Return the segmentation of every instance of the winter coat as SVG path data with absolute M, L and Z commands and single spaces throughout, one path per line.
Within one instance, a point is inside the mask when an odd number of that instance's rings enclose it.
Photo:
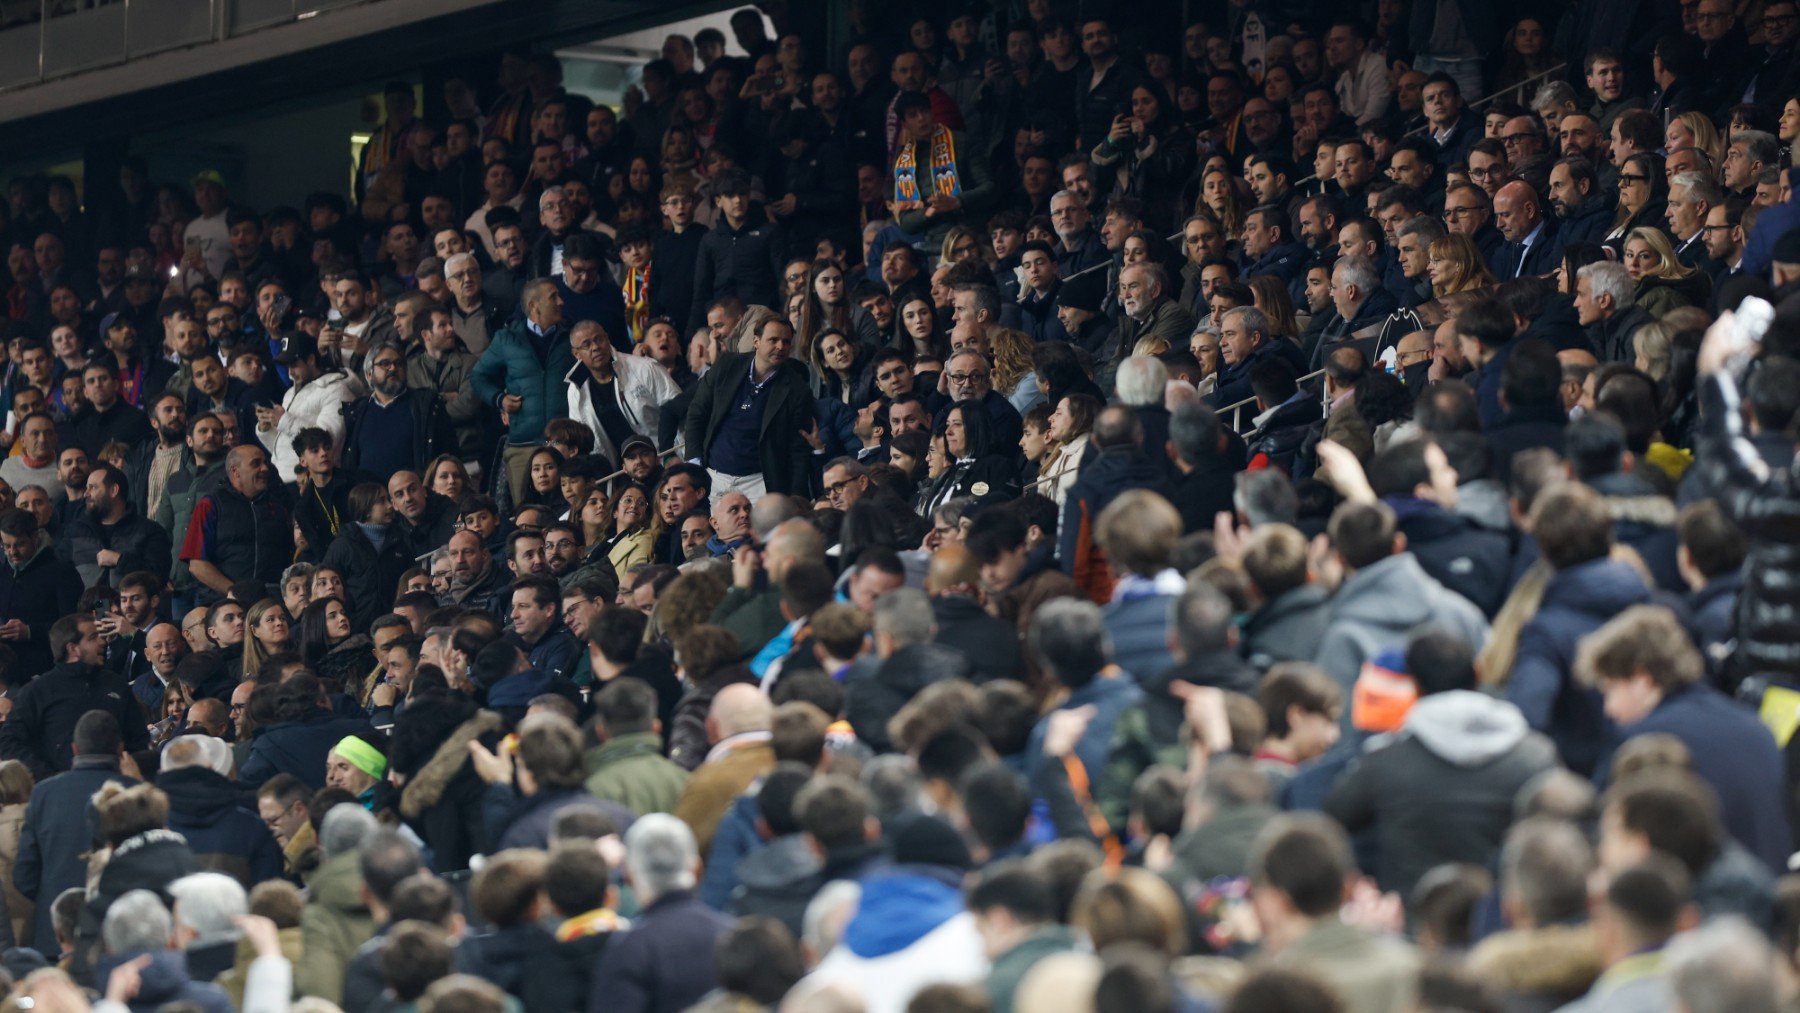
M 17 690 L 8 719 L 0 725 L 0 759 L 15 759 L 25 763 L 38 781 L 71 768 L 73 735 L 81 716 L 92 710 L 103 710 L 116 717 L 127 752 L 148 748 L 147 719 L 125 678 L 111 671 L 77 662 L 65 662 Z
M 1480 942 L 1469 955 L 1468 966 L 1483 982 L 1488 984 L 1507 1011 L 1556 1010 L 1584 995 L 1604 970 L 1593 926 L 1584 923 L 1576 925 L 1555 924 L 1499 932 Z
M 343 372 L 329 372 L 301 387 L 291 388 L 283 399 L 284 413 L 273 428 L 257 426 L 256 436 L 269 453 L 273 475 L 281 482 L 293 482 L 298 459 L 292 445 L 293 440 L 303 428 L 316 427 L 325 429 L 332 436 L 334 459 L 342 456 L 346 431 L 344 408 L 367 393 L 362 380 Z
M 1591 775 L 1615 738 L 1615 730 L 1604 714 L 1599 691 L 1575 684 L 1573 672 L 1578 642 L 1629 606 L 1649 602 L 1651 593 L 1631 566 L 1603 558 L 1567 568 L 1552 575 L 1535 616 L 1522 628 L 1506 697 L 1521 710 L 1531 727 L 1552 737 L 1565 764 L 1579 774 Z
M 13 872 L 17 865 L 28 802 L 20 802 L 0 808 L 0 880 L 0 890 L 4 891 L 6 916 L 14 945 L 28 945 L 34 913 L 34 903 L 18 890 L 13 880 Z
M 496 334 L 471 372 L 471 382 L 481 403 L 498 411 L 502 395 L 517 395 L 523 400 L 520 410 L 511 414 L 506 440 L 509 445 L 528 445 L 542 442 L 544 428 L 551 419 L 568 417 L 567 389 L 564 380 L 574 363 L 567 330 L 559 326 L 548 335 L 546 356 L 539 358 L 528 322 L 521 318 Z
M 1142 696 L 1119 715 L 1110 740 L 1104 770 L 1089 768 L 1089 779 L 1098 786 L 1093 795 L 1102 813 L 1115 828 L 1123 832 L 1129 812 L 1133 787 L 1141 774 L 1158 762 L 1180 768 L 1187 765 L 1181 736 L 1185 721 L 1184 704 L 1170 693 L 1170 686 L 1177 681 L 1244 694 L 1254 694 L 1258 673 L 1233 653 L 1220 652 L 1193 657 L 1149 674 L 1135 676 Z
M 633 431 L 646 436 L 659 446 L 658 408 L 682 393 L 667 370 L 647 357 L 621 354 L 614 357 L 614 395 L 627 424 Z M 586 383 L 587 367 L 578 362 L 564 375 L 568 418 L 586 424 L 595 435 L 595 453 L 612 462 L 620 461 L 619 449 L 612 446 L 593 403 L 593 393 Z
M 744 740 L 733 744 L 717 757 L 710 757 L 695 770 L 686 785 L 673 813 L 692 829 L 701 855 L 709 853 L 714 833 L 735 798 L 757 780 L 770 772 L 776 764 L 773 748 L 768 742 Z
M 1345 701 L 1351 698 L 1353 685 L 1363 663 L 1384 649 L 1403 647 L 1414 630 L 1426 625 L 1437 625 L 1463 638 L 1477 650 L 1487 641 L 1488 625 L 1477 607 L 1431 578 L 1410 553 L 1400 553 L 1356 570 L 1346 578 L 1332 601 L 1326 631 L 1314 660 L 1341 685 Z M 1344 718 L 1347 724 L 1351 708 L 1345 707 Z
M 327 755 L 337 742 L 350 735 L 372 736 L 372 730 L 366 721 L 358 718 L 345 718 L 320 710 L 302 720 L 278 722 L 258 731 L 252 742 L 249 755 L 239 771 L 239 781 L 248 787 L 257 787 L 279 772 L 291 774 L 316 791 L 324 787 Z
M 169 572 L 172 550 L 170 534 L 128 505 L 124 514 L 115 524 L 104 524 L 84 514 L 63 532 L 58 547 L 75 567 L 86 587 L 102 584 L 113 586 L 126 574 L 142 570 L 161 575 Z M 96 560 L 97 552 L 111 549 L 121 557 L 112 567 L 101 567 Z
M 975 599 L 963 594 L 945 594 L 934 598 L 931 603 L 937 630 L 932 642 L 958 651 L 968 658 L 973 671 L 971 676 L 978 682 L 1018 678 L 1020 661 L 1019 640 L 1005 622 L 987 613 Z
M 1413 946 L 1403 940 L 1346 923 L 1333 916 L 1316 921 L 1305 933 L 1287 945 L 1269 962 L 1271 966 L 1318 976 L 1319 980 L 1330 982 L 1334 991 L 1343 998 L 1345 1013 L 1379 1013 L 1412 1008 L 1421 961 Z
M 730 664 L 710 674 L 698 682 L 691 682 L 677 703 L 667 738 L 669 759 L 683 769 L 689 771 L 697 769 L 704 760 L 710 748 L 710 741 L 705 725 L 714 697 L 723 687 L 736 683 L 754 684 L 758 681 L 745 664 Z
M 27 638 L 9 643 L 17 662 L 16 669 L 25 680 L 47 671 L 54 662 L 50 653 L 49 632 L 57 620 L 73 612 L 83 589 L 81 577 L 74 567 L 59 557 L 47 532 L 39 531 L 40 548 L 21 566 L 16 566 L 8 559 L 0 563 L 0 622 L 17 618 L 29 627 Z
M 1652 574 L 1657 587 L 1668 591 L 1685 592 L 1687 587 L 1680 575 L 1676 560 L 1679 542 L 1676 526 L 1677 515 L 1674 503 L 1646 480 L 1633 473 L 1617 473 L 1590 479 L 1587 484 L 1605 497 L 1616 540 L 1636 551 Z
M 1321 585 L 1310 583 L 1289 590 L 1266 602 L 1246 619 L 1243 626 L 1241 646 L 1245 657 L 1259 669 L 1266 670 L 1269 665 L 1283 661 L 1312 661 L 1328 626 L 1331 608 L 1330 595 Z
M 532 796 L 522 797 L 508 784 L 488 785 L 483 805 L 492 851 L 497 852 L 513 848 L 548 849 L 555 818 L 566 809 L 581 808 L 605 814 L 621 835 L 627 831 L 634 817 L 632 812 L 617 803 L 596 799 L 580 788 L 545 789 Z
M 408 775 L 399 802 L 399 813 L 432 851 L 438 872 L 467 869 L 471 855 L 489 852 L 483 808 L 485 785 L 473 771 L 467 744 L 478 739 L 494 745 L 504 724 L 499 714 L 478 710 L 466 699 L 446 693 L 436 693 L 411 701 L 398 719 L 389 745 L 390 768 Z
M 1015 1013 L 1014 998 L 1026 974 L 1044 958 L 1076 949 L 1077 941 L 1072 931 L 1067 926 L 1053 924 L 1038 929 L 1015 945 L 995 956 L 985 984 L 992 1013 Z
M 239 805 L 239 791 L 228 778 L 204 767 L 188 767 L 159 773 L 156 783 L 170 798 L 169 827 L 185 838 L 203 869 L 229 874 L 248 890 L 259 882 L 280 877 L 283 866 L 282 851 L 259 816 Z
M 1167 644 L 1171 609 L 1184 587 L 1184 581 L 1170 569 L 1154 581 L 1141 578 L 1129 578 L 1130 586 L 1102 607 L 1103 623 L 1113 645 L 1113 661 L 1129 674 L 1141 682 L 1153 674 L 1162 672 L 1176 663 Z
M 703 323 L 707 306 L 720 297 L 736 296 L 746 305 L 778 306 L 779 249 L 777 241 L 780 226 L 748 219 L 735 231 L 721 213 L 717 223 L 701 237 L 695 262 L 690 324 Z
M 844 677 L 845 701 L 844 712 L 859 740 L 877 752 L 893 751 L 894 746 L 888 734 L 888 724 L 903 706 L 927 686 L 950 679 L 969 679 L 973 673 L 969 659 L 959 651 L 934 643 L 904 645 L 886 659 L 864 658 L 855 663 Z
M 308 900 L 301 917 L 303 962 L 296 968 L 296 987 L 301 994 L 339 1003 L 342 997 L 345 968 L 361 946 L 374 935 L 374 920 L 361 895 L 360 852 L 353 850 L 332 857 L 323 862 L 308 883 Z
M 184 544 L 195 505 L 202 497 L 213 491 L 225 480 L 224 457 L 204 466 L 198 464 L 189 453 L 165 483 L 162 500 L 153 520 L 170 534 L 172 547 Z M 176 557 L 169 572 L 173 587 L 179 591 L 190 590 L 199 584 L 190 576 L 187 562 Z
M 1382 888 L 1408 897 L 1420 877 L 1440 864 L 1459 862 L 1492 868 L 1511 823 L 1515 795 L 1527 782 L 1557 765 L 1556 751 L 1548 739 L 1532 731 L 1515 705 L 1476 692 L 1457 690 L 1425 696 L 1411 708 L 1399 733 L 1370 742 L 1370 747 L 1327 798 L 1323 809 L 1352 833 L 1372 827 L 1379 845 L 1375 875 Z
M 1638 280 L 1633 303 L 1658 320 L 1674 309 L 1691 306 L 1704 309 L 1708 307 L 1712 288 L 1711 276 L 1700 270 L 1694 270 L 1685 278 L 1670 278 L 1646 276 Z
M 955 168 L 961 190 L 958 198 L 963 206 L 955 212 L 927 217 L 925 207 L 917 206 L 901 211 L 895 219 L 897 225 L 911 237 L 916 237 L 923 249 L 936 251 L 942 248 L 944 237 L 957 225 L 973 225 L 985 219 L 998 196 L 998 189 L 991 178 L 987 160 L 981 153 L 981 144 L 973 135 L 957 130 L 952 132 L 951 141 L 955 155 Z M 919 175 L 919 189 L 923 195 L 934 193 L 931 183 L 925 180 L 925 167 L 931 166 L 931 142 L 913 143 Z
M 1624 739 L 1655 733 L 1674 735 L 1688 746 L 1693 771 L 1710 785 L 1718 798 L 1722 823 L 1730 835 L 1774 872 L 1785 872 L 1793 844 L 1785 814 L 1785 792 L 1781 779 L 1770 774 L 1782 769 L 1783 759 L 1771 733 L 1754 712 L 1702 682 L 1668 693 L 1646 717 L 1620 730 Z
M 1703 488 L 1712 489 L 1722 511 L 1743 531 L 1749 547 L 1743 586 L 1735 608 L 1736 647 L 1727 674 L 1732 685 L 1753 673 L 1774 676 L 1791 685 L 1800 685 L 1800 473 L 1791 462 L 1786 468 L 1769 468 L 1743 434 L 1738 385 L 1730 377 L 1712 376 L 1701 381 L 1702 420 L 1695 471 Z
M 391 608 L 400 576 L 412 565 L 412 558 L 404 547 L 402 534 L 397 525 L 390 524 L 385 544 L 378 550 L 360 524 L 350 521 L 342 525 L 337 536 L 325 551 L 322 563 L 342 575 L 351 615 L 351 629 L 366 630 L 374 620 Z
M 737 861 L 729 911 L 738 917 L 757 915 L 775 918 L 792 930 L 803 925 L 806 906 L 826 881 L 821 876 L 823 862 L 813 850 L 805 833 L 792 833 L 763 843 Z M 709 862 L 718 859 L 716 852 Z
M 1167 496 L 1167 484 L 1160 469 L 1137 447 L 1102 448 L 1085 463 L 1064 501 L 1058 535 L 1060 567 L 1093 595 L 1104 581 L 1108 586 L 1098 600 L 1110 598 L 1110 574 L 1102 581 L 1095 572 L 1103 563 L 1099 549 L 1093 540 L 1100 513 L 1121 493 L 1131 489 L 1145 489 Z
M 803 981 L 802 988 L 828 984 L 840 986 L 860 998 L 865 1013 L 902 1013 L 917 991 L 936 983 L 979 984 L 990 970 L 972 916 L 965 910 L 960 890 L 944 881 L 944 869 L 900 866 L 887 873 L 866 878 L 858 908 L 844 929 L 839 942 Z
M 657 897 L 642 910 L 627 931 L 615 934 L 604 950 L 588 993 L 587 1013 L 681 1013 L 715 987 L 714 948 L 717 941 L 734 924 L 730 918 L 703 905 L 688 891 L 674 890 Z
M 166 906 L 173 903 L 167 887 L 176 880 L 202 870 L 197 859 L 180 834 L 166 829 L 153 829 L 135 835 L 114 848 L 90 891 L 76 928 L 74 966 L 78 977 L 91 969 L 98 954 L 101 929 L 111 904 L 131 890 L 142 889 L 156 893 Z
M 556 980 L 556 959 L 551 955 L 556 945 L 555 937 L 542 924 L 529 922 L 466 936 L 455 946 L 456 971 L 474 975 L 493 984 L 522 1003 L 527 1010 L 563 1013 L 575 1009 L 578 1002 L 585 1002 L 586 996 L 574 996 Z
M 689 773 L 662 755 L 662 740 L 654 731 L 616 735 L 586 753 L 585 760 L 589 775 L 585 783 L 586 790 L 595 797 L 620 803 L 639 815 L 657 812 L 672 812 L 689 778 Z
M 1129 676 L 1113 668 L 1094 676 L 1087 684 L 1073 689 L 1056 709 L 1071 710 L 1092 706 L 1095 714 L 1071 751 L 1089 773 L 1090 781 L 1104 773 L 1119 724 L 1124 715 L 1144 701 L 1144 694 Z M 1025 751 L 1026 769 L 1036 769 L 1043 756 L 1043 744 L 1051 717 L 1047 714 L 1033 727 Z
M 449 412 L 441 398 L 434 391 L 406 389 L 400 395 L 410 413 L 412 422 L 411 468 L 422 472 L 427 464 L 441 454 L 461 455 L 461 446 Z M 349 404 L 345 410 L 346 426 L 341 463 L 343 470 L 355 474 L 363 470 L 358 435 L 367 422 L 374 405 L 374 396 L 370 395 Z M 373 479 L 385 483 L 389 475 L 378 475 Z
M 146 955 L 151 961 L 138 972 L 139 989 L 126 1007 L 133 1013 L 152 1013 L 171 1004 L 191 1005 L 209 1013 L 234 1013 L 238 1008 L 224 989 L 206 980 L 196 980 L 190 972 L 187 955 L 181 951 L 165 949 L 154 951 L 140 951 L 108 956 L 98 965 L 95 981 L 104 985 L 116 967 Z
M 1567 418 L 1559 404 L 1515 406 L 1507 412 L 1499 424 L 1488 429 L 1486 435 L 1492 453 L 1494 477 L 1503 483 L 1509 482 L 1511 461 L 1519 452 L 1535 448 L 1547 448 L 1561 454 Z
M 87 886 L 87 853 L 96 845 L 98 837 L 97 819 L 91 804 L 92 797 L 105 783 L 136 784 L 135 780 L 120 773 L 116 757 L 77 757 L 70 771 L 37 782 L 26 806 L 26 815 L 19 837 L 17 859 L 11 870 L 11 883 L 22 895 L 36 903 L 29 932 L 18 940 L 19 944 L 32 946 L 54 959 L 61 954 L 51 919 L 52 902 L 66 889 Z
M 1321 407 L 1316 396 L 1307 391 L 1297 391 L 1290 399 L 1260 415 L 1257 429 L 1247 439 L 1249 453 L 1263 465 L 1276 468 L 1291 475 L 1295 473 L 1303 446 L 1315 423 L 1321 422 Z
M 1469 519 L 1426 501 L 1408 497 L 1388 500 L 1397 515 L 1399 529 L 1406 537 L 1407 548 L 1429 576 L 1477 606 L 1489 619 L 1497 612 L 1506 595 L 1513 553 L 1510 539 L 1504 534 L 1478 527 Z

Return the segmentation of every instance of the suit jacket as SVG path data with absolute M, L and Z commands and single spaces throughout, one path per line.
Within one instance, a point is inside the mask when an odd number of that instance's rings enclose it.
M 1558 234 L 1557 219 L 1552 216 L 1544 220 L 1541 232 L 1536 241 L 1525 248 L 1524 259 L 1520 260 L 1521 243 L 1507 242 L 1502 248 L 1504 252 L 1496 276 L 1501 282 L 1521 277 L 1541 276 L 1554 272 L 1561 257 L 1561 242 Z
M 799 434 L 811 426 L 816 414 L 805 365 L 791 359 L 780 367 L 772 381 L 762 416 L 759 441 L 761 470 L 768 492 L 805 494 L 811 486 L 811 456 L 809 447 Z M 696 385 L 683 428 L 687 451 L 705 461 L 717 431 L 736 406 L 737 390 L 751 367 L 754 353 L 732 353 L 722 356 Z

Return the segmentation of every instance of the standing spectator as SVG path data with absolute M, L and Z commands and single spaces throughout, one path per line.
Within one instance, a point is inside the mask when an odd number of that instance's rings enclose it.
M 268 457 L 259 447 L 241 445 L 227 454 L 225 482 L 196 502 L 179 555 L 199 585 L 200 598 L 209 602 L 228 595 L 238 582 L 253 581 L 274 589 L 294 554 L 293 526 L 289 511 L 270 491 L 273 480 Z
M 352 488 L 347 498 L 347 521 L 324 553 L 321 565 L 343 575 L 343 592 L 347 595 L 352 631 L 368 630 L 370 623 L 390 609 L 397 582 L 411 561 L 411 556 L 402 547 L 402 537 L 395 523 L 395 511 L 386 488 L 375 482 L 363 482 Z
M 445 402 L 434 389 L 408 389 L 405 372 L 408 368 L 403 350 L 395 345 L 379 345 L 369 357 L 370 393 L 344 407 L 345 431 L 342 462 L 345 472 L 389 476 L 403 470 L 418 471 L 441 453 L 461 450 Z M 440 310 L 434 315 L 442 323 L 445 318 Z
M 128 749 L 135 750 L 148 746 L 147 724 L 136 697 L 123 677 L 103 668 L 104 648 L 91 615 L 77 614 L 59 618 L 50 631 L 50 645 L 57 664 L 18 692 L 7 720 L 0 729 L 0 758 L 21 760 L 41 780 L 71 768 L 73 733 L 81 717 L 93 709 L 111 714 L 117 721 Z
M 227 874 L 246 889 L 280 876 L 283 863 L 281 852 L 267 826 L 255 815 L 239 806 L 239 797 L 228 775 L 232 766 L 229 746 L 220 739 L 190 733 L 172 741 L 163 749 L 156 785 L 169 797 L 171 829 L 183 835 L 204 868 Z
M 90 471 L 87 482 L 87 510 L 64 531 L 64 552 L 80 574 L 85 585 L 117 586 L 122 576 L 141 570 L 161 575 L 169 572 L 171 557 L 170 533 L 138 513 L 128 499 L 126 474 L 110 464 L 102 464 Z
M 712 179 L 711 191 L 719 213 L 717 224 L 700 239 L 695 267 L 692 303 L 694 314 L 724 297 L 736 297 L 748 305 L 774 306 L 778 304 L 779 247 L 776 241 L 778 226 L 751 220 L 751 183 L 748 174 L 734 169 Z
M 587 425 L 595 436 L 594 451 L 607 461 L 620 461 L 622 447 L 634 434 L 658 441 L 659 408 L 682 393 L 665 369 L 647 357 L 620 353 L 614 347 L 605 328 L 595 321 L 578 322 L 570 333 L 570 348 L 577 362 L 566 374 L 568 418 Z
M 57 659 L 50 648 L 50 634 L 53 623 L 73 611 L 82 588 L 82 580 L 74 567 L 59 556 L 48 533 L 41 530 L 35 517 L 28 511 L 16 509 L 0 513 L 0 548 L 4 549 L 7 564 L 0 568 L 0 640 L 13 646 L 21 672 L 33 674 L 47 670 Z
M 693 832 L 676 817 L 651 813 L 636 821 L 626 835 L 625 876 L 639 898 L 640 912 L 629 930 L 616 935 L 609 943 L 596 970 L 587 1005 L 588 1013 L 678 1013 L 699 1001 L 714 985 L 714 946 L 732 924 L 728 918 L 704 906 L 693 896 L 700 859 Z
M 812 455 L 806 439 L 815 435 L 818 427 L 805 366 L 791 358 L 795 332 L 785 319 L 770 317 L 758 328 L 752 353 L 725 353 L 700 381 L 686 415 L 684 435 L 687 454 L 703 463 L 711 475 L 711 493 L 716 496 L 739 491 L 759 502 L 766 493 L 803 494 L 812 487 Z
M 506 426 L 506 447 L 502 458 L 514 502 L 524 497 L 528 467 L 533 451 L 544 443 L 543 428 L 553 418 L 567 417 L 567 394 L 564 379 L 574 364 L 563 316 L 562 298 L 553 282 L 541 279 L 527 286 L 522 301 L 525 316 L 498 333 L 475 367 L 471 379 L 480 401 L 500 411 Z
M 275 362 L 287 368 L 292 385 L 279 406 L 256 407 L 256 436 L 271 455 L 276 481 L 285 483 L 295 479 L 299 462 L 293 442 L 303 429 L 319 427 L 331 435 L 334 460 L 342 450 L 345 428 L 343 406 L 364 395 L 363 381 L 326 363 L 315 339 L 303 331 L 295 331 L 283 336 Z
M 58 936 L 52 925 L 53 902 L 67 889 L 84 887 L 88 878 L 85 855 L 99 842 L 91 814 L 92 797 L 107 783 L 135 784 L 137 779 L 120 771 L 125 748 L 119 719 L 113 714 L 99 709 L 80 715 L 68 739 L 73 759 L 67 772 L 38 781 L 32 792 L 21 833 L 12 882 L 25 897 L 37 902 L 31 933 L 19 941 L 53 959 L 61 955 Z

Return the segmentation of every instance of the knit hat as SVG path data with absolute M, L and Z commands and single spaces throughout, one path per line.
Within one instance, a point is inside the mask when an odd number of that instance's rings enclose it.
M 890 835 L 895 863 L 902 864 L 941 866 L 966 871 L 974 866 L 973 860 L 966 844 L 956 830 L 946 820 L 930 815 L 917 815 L 891 828 Z
M 1774 243 L 1771 255 L 1772 261 L 1787 264 L 1800 264 L 1800 228 L 1793 228 L 1779 236 Z
M 1105 271 L 1093 270 L 1062 281 L 1056 297 L 1056 305 L 1095 313 L 1099 312 L 1105 295 Z
M 1405 651 L 1399 648 L 1391 648 L 1378 653 L 1363 663 L 1353 688 L 1352 701 L 1352 725 L 1359 730 L 1374 733 L 1386 733 L 1399 730 L 1418 695 L 1418 686 L 1407 669 Z
M 351 735 L 343 738 L 333 747 L 332 751 L 356 768 L 372 778 L 379 780 L 386 774 L 387 762 L 385 757 L 377 748 L 361 738 Z

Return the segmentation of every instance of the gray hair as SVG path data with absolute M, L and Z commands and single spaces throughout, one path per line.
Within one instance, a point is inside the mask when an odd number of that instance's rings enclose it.
M 173 925 L 170 913 L 155 893 L 144 889 L 135 889 L 127 892 L 110 904 L 104 919 L 101 932 L 102 942 L 109 954 L 118 955 L 167 949 Z
M 691 829 L 681 820 L 667 813 L 650 813 L 636 820 L 624 836 L 627 852 L 625 864 L 635 890 L 645 905 L 672 891 L 691 889 L 696 881 L 694 869 L 699 857 L 696 840 Z
M 159 769 L 165 771 L 201 767 L 226 777 L 231 777 L 233 765 L 233 754 L 229 745 L 214 736 L 200 734 L 187 734 L 170 741 L 163 749 Z
M 358 849 L 366 839 L 378 829 L 378 824 L 374 816 L 361 806 L 351 802 L 331 807 L 321 822 L 318 837 L 323 856 L 327 859 L 335 858 Z
M 1238 316 L 1240 325 L 1247 333 L 1264 335 L 1265 339 L 1271 332 L 1272 324 L 1266 313 L 1254 306 L 1241 306 L 1225 311 L 1223 318 Z
M 1505 895 L 1515 898 L 1536 926 L 1552 924 L 1584 914 L 1587 900 L 1587 878 L 1594 868 L 1594 851 L 1584 835 L 1570 822 L 1550 816 L 1536 816 L 1518 822 L 1506 836 L 1500 855 L 1500 885 Z
M 1380 286 L 1380 275 L 1370 258 L 1359 255 L 1348 255 L 1340 258 L 1335 265 L 1333 273 L 1342 277 L 1344 282 L 1355 287 L 1364 301 Z
M 1705 202 L 1709 209 L 1723 203 L 1725 195 L 1722 185 L 1710 175 L 1694 171 L 1677 173 L 1671 181 L 1671 187 L 1681 187 L 1688 190 L 1690 198 Z
M 1067 199 L 1072 201 L 1078 206 L 1084 206 L 1079 196 L 1072 191 L 1065 189 L 1061 189 L 1052 194 L 1049 202 L 1046 206 L 1053 206 L 1058 199 Z
M 1134 407 L 1160 405 L 1168 379 L 1167 368 L 1158 358 L 1145 355 L 1132 355 L 1125 359 L 1118 368 L 1115 379 L 1118 396 L 1123 404 Z
M 1197 580 L 1192 582 L 1171 605 L 1171 625 L 1184 654 L 1191 658 L 1224 650 L 1230 646 L 1234 615 L 1233 606 L 1224 594 L 1210 584 Z
M 565 195 L 563 188 L 559 186 L 549 186 L 540 195 L 538 203 L 540 211 L 546 206 L 546 203 L 553 199 L 558 200 L 564 199 Z
M 219 872 L 201 872 L 185 876 L 169 884 L 168 891 L 174 902 L 173 916 L 175 923 L 192 931 L 201 937 L 219 937 L 231 935 L 235 928 L 234 919 L 248 913 L 246 892 L 236 879 Z
M 1765 131 L 1749 130 L 1733 134 L 1730 139 L 1730 144 L 1744 143 L 1746 147 L 1746 154 L 1753 161 L 1762 163 L 1765 167 L 1775 165 L 1780 157 L 1780 145 L 1778 139 L 1772 134 Z
M 1577 280 L 1587 280 L 1595 300 L 1607 295 L 1612 298 L 1615 309 L 1621 311 L 1632 304 L 1634 291 L 1633 282 L 1625 266 L 1615 261 L 1599 261 L 1581 267 L 1577 272 Z
M 1421 215 L 1402 223 L 1396 230 L 1396 238 L 1407 236 L 1417 236 L 1425 245 L 1447 236 L 1447 231 L 1440 220 L 1429 215 Z
M 780 494 L 765 495 L 753 504 L 750 518 L 752 531 L 759 541 L 766 542 L 771 533 L 780 525 L 799 516 L 799 509 L 792 497 Z
M 883 820 L 912 810 L 917 807 L 921 781 L 913 760 L 904 754 L 884 754 L 872 758 L 863 768 L 860 781 L 870 797 L 873 815 Z
M 444 268 L 446 275 L 453 273 L 466 263 L 475 266 L 479 274 L 479 261 L 470 253 L 457 253 L 446 260 Z
M 316 568 L 312 563 L 299 562 L 290 565 L 282 571 L 280 583 L 284 586 L 290 581 L 297 578 L 310 578 Z
M 1540 112 L 1545 109 L 1559 107 L 1565 104 L 1574 103 L 1578 104 L 1577 96 L 1571 85 L 1563 81 L 1551 81 L 1541 86 L 1535 94 L 1530 104 L 1532 110 Z
M 1727 915 L 1672 939 L 1664 952 L 1672 990 L 1684 1009 L 1695 1011 L 1732 1011 L 1736 1013 L 1773 1013 L 1782 1008 L 1778 985 L 1773 970 L 1777 957 L 1764 935 L 1740 917 Z
M 898 646 L 907 646 L 928 642 L 936 632 L 936 623 L 929 599 L 923 590 L 911 587 L 901 587 L 883 594 L 874 601 L 872 622 L 874 631 L 887 634 Z
M 1050 601 L 1039 607 L 1033 615 L 1028 632 L 1029 644 L 1042 666 L 1066 684 L 1079 686 L 1111 662 L 1112 644 L 1100 607 L 1084 599 L 1063 598 Z
M 1169 289 L 1168 273 L 1159 265 L 1153 262 L 1146 261 L 1127 266 L 1120 272 L 1122 277 L 1124 271 L 1138 271 L 1143 272 L 1147 279 L 1154 284 L 1159 295 L 1166 294 Z

